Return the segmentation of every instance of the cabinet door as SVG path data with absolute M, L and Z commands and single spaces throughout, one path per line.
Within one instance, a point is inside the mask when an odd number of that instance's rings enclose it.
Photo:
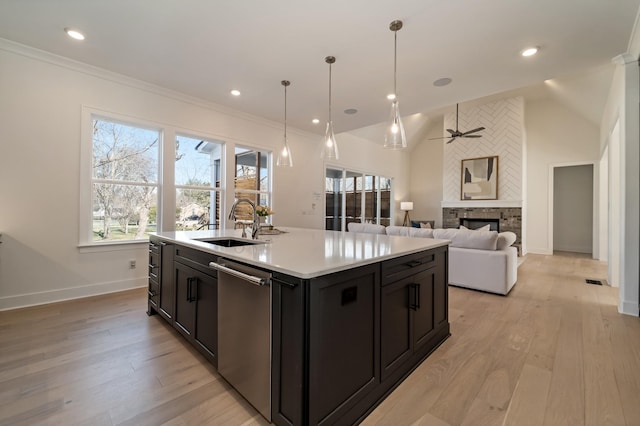
M 217 284 L 217 278 L 201 273 L 197 274 L 197 282 L 195 286 L 196 316 L 194 337 L 196 344 L 200 346 L 212 359 L 217 357 Z
M 160 288 L 159 313 L 165 318 L 171 321 L 173 320 L 175 305 L 174 266 L 174 246 L 160 241 Z
M 379 268 L 375 265 L 338 273 L 312 280 L 310 284 L 309 307 L 310 311 L 309 372 L 309 424 L 337 424 L 344 413 L 368 393 L 377 386 L 379 379 L 379 358 L 377 348 L 379 344 Z
M 404 279 L 382 287 L 381 294 L 381 364 L 382 368 L 381 377 L 383 381 L 397 368 L 405 362 L 412 354 L 412 312 L 409 307 L 410 294 L 414 290 L 410 287 L 411 279 Z
M 197 277 L 198 271 L 180 263 L 174 261 L 175 273 L 176 297 L 175 325 L 178 330 L 187 336 L 191 337 L 194 330 L 195 320 L 194 286 L 193 282 L 197 282 Z
M 434 285 L 436 277 L 436 267 L 416 274 L 411 279 L 412 282 L 410 286 L 413 293 L 412 298 L 417 301 L 412 308 L 413 312 L 414 325 L 413 338 L 413 347 L 414 351 L 418 350 L 421 346 L 427 343 L 432 331 L 434 330 L 433 306 L 434 294 Z

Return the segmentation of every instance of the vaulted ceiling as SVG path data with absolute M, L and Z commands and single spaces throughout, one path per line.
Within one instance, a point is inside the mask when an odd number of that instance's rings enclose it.
M 328 116 L 328 66 L 323 59 L 330 54 L 337 58 L 333 68 L 333 119 L 337 133 L 364 128 L 386 120 L 390 108 L 386 95 L 393 91 L 393 34 L 388 23 L 399 18 L 405 25 L 398 33 L 398 93 L 402 115 L 439 111 L 454 104 L 521 88 L 540 87 L 544 80 L 555 79 L 571 89 L 572 76 L 589 71 L 582 80 L 606 72 L 611 59 L 626 50 L 640 4 L 640 0 L 393 0 L 324 0 L 316 3 L 298 0 L 183 1 L 169 0 L 54 0 L 3 0 L 0 4 L 0 37 L 275 121 L 283 120 L 283 91 L 280 81 L 288 78 L 292 83 L 288 90 L 288 122 L 293 127 L 321 134 Z M 574 89 L 574 97 L 564 100 L 590 119 L 598 112 L 589 109 L 589 100 Z M 82 43 L 71 39 L 62 31 L 66 27 L 79 28 L 87 37 Z M 538 55 L 524 59 L 519 53 L 527 46 L 540 46 Z M 443 77 L 452 78 L 452 84 L 436 88 L 432 82 Z M 230 96 L 230 89 L 240 89 L 242 96 Z M 345 109 L 357 109 L 356 114 L 344 114 Z M 312 117 L 320 119 L 320 124 L 311 124 Z

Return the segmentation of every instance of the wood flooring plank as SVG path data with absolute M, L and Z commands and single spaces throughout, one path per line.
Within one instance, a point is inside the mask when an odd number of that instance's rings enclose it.
M 534 365 L 526 364 L 523 367 L 515 389 L 503 423 L 504 426 L 537 426 L 543 424 L 551 379 L 552 371 Z

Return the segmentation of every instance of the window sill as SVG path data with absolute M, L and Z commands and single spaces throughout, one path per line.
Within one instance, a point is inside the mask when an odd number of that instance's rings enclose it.
M 125 241 L 109 242 L 97 243 L 79 244 L 78 247 L 80 253 L 91 253 L 102 252 L 117 251 L 132 250 L 142 248 L 143 245 L 148 247 L 149 241 L 147 240 L 134 240 L 130 241 Z

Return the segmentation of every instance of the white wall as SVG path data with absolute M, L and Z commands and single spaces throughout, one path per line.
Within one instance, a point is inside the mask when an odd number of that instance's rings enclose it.
M 610 235 L 610 249 L 609 253 L 610 277 L 619 281 L 619 312 L 635 316 L 639 315 L 640 291 L 640 235 L 639 220 L 640 180 L 639 167 L 640 125 L 638 121 L 640 114 L 639 102 L 640 98 L 640 74 L 638 68 L 638 57 L 640 53 L 640 34 L 638 30 L 638 20 L 636 20 L 636 30 L 630 42 L 629 52 L 614 59 L 616 69 L 602 120 L 600 139 L 602 152 L 609 143 L 609 181 L 619 180 L 620 197 L 610 192 L 611 212 L 619 212 L 619 235 Z M 614 152 L 614 147 L 610 142 L 614 139 L 620 143 L 618 153 Z M 614 135 L 619 124 L 619 138 Z M 610 224 L 617 219 L 612 216 Z M 611 166 L 619 163 L 617 169 Z M 610 226 L 610 233 L 615 232 Z
M 589 165 L 554 167 L 553 240 L 554 251 L 563 251 L 592 254 L 593 236 L 593 201 L 594 197 L 593 178 L 593 166 Z
M 525 115 L 523 98 L 518 96 L 474 106 L 460 106 L 458 128 L 462 132 L 483 126 L 487 129 L 477 133 L 483 138 L 459 138 L 444 146 L 443 206 L 449 202 L 460 202 L 461 196 L 461 160 L 466 159 L 498 155 L 498 200 L 510 203 L 510 206 L 520 207 L 522 202 L 523 170 L 524 119 Z M 455 129 L 456 123 L 456 115 L 454 111 L 444 116 L 444 129 L 448 128 Z M 487 206 L 492 206 L 491 202 L 479 201 L 475 204 L 483 204 Z
M 598 163 L 600 157 L 599 142 L 599 129 L 586 119 L 556 102 L 546 98 L 526 103 L 527 155 L 527 218 L 528 252 L 544 254 L 552 254 L 553 248 L 550 208 L 550 170 L 553 166 L 571 163 Z
M 435 220 L 436 227 L 442 227 L 442 212 L 441 201 L 443 197 L 443 147 L 447 140 L 430 140 L 428 139 L 442 137 L 443 121 L 434 122 L 431 128 L 416 144 L 411 151 L 410 160 L 411 180 L 411 189 L 409 198 L 414 204 L 414 209 L 411 213 L 411 218 L 421 220 Z
M 168 126 L 188 133 L 227 141 L 229 152 L 238 144 L 276 149 L 281 141 L 282 125 L 221 107 L 12 43 L 0 39 L 0 231 L 3 235 L 0 247 L 0 309 L 4 309 L 114 291 L 147 285 L 147 250 L 144 244 L 98 250 L 79 250 L 80 135 L 82 107 L 86 106 Z M 320 158 L 320 137 L 291 129 L 288 133 L 294 160 L 293 169 L 274 169 L 274 224 L 320 228 L 324 227 L 324 165 Z M 340 163 L 395 178 L 396 194 L 407 195 L 408 171 L 405 166 L 407 153 L 390 153 L 381 147 L 353 137 L 338 135 L 342 157 Z M 172 149 L 173 137 L 165 134 L 165 149 Z M 135 259 L 139 267 L 133 270 L 128 267 L 129 259 Z M 228 191 L 225 198 L 228 206 L 234 195 Z

